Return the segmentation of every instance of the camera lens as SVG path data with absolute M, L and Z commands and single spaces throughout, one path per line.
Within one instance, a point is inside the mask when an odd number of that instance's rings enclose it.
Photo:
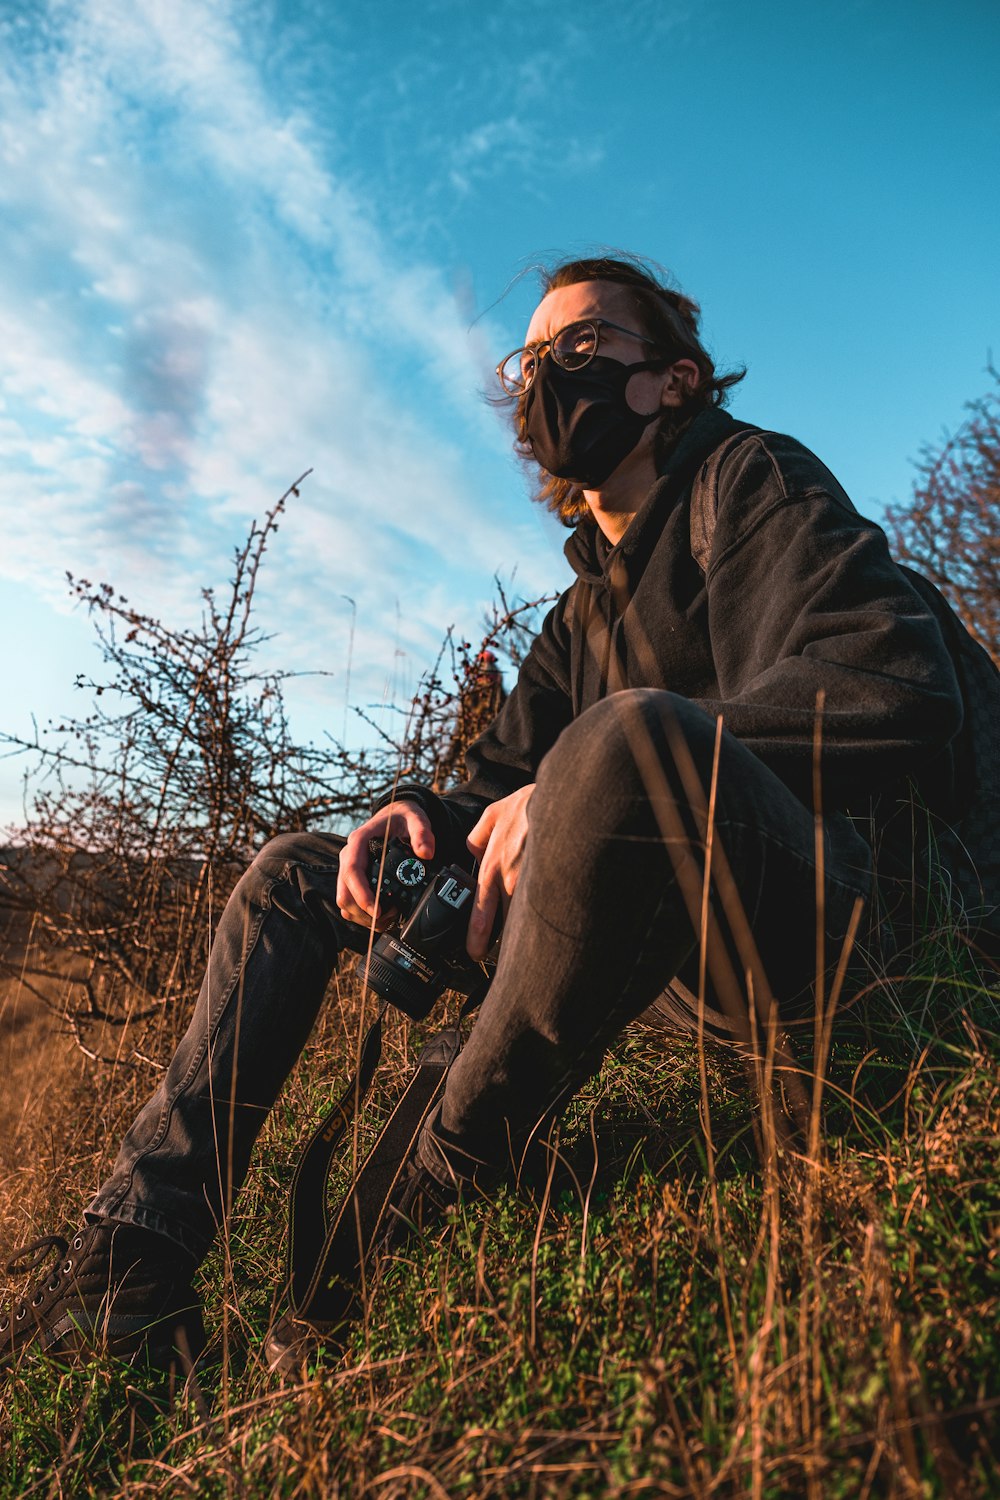
M 446 984 L 446 973 L 441 970 L 436 972 L 412 949 L 389 934 L 383 934 L 377 942 L 368 962 L 362 957 L 357 966 L 357 972 L 377 994 L 415 1020 L 421 1020 L 429 1013 Z
M 369 963 L 361 959 L 356 970 L 379 995 L 417 1020 L 426 1015 L 463 960 L 466 929 L 475 883 L 461 867 L 450 866 L 438 871 L 426 884 L 401 927 L 384 932 L 375 943 Z M 393 874 L 397 878 L 403 860 L 394 867 Z

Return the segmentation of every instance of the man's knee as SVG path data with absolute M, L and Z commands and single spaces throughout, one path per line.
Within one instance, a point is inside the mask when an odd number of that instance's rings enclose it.
M 345 840 L 339 836 L 323 833 L 299 831 L 293 831 L 277 835 L 266 842 L 255 857 L 253 864 L 273 874 L 275 867 L 282 868 L 302 865 L 317 870 L 336 870 Z
M 531 810 L 536 821 L 548 804 L 558 803 L 563 817 L 571 806 L 590 816 L 624 815 L 637 804 L 661 797 L 683 795 L 682 780 L 677 773 L 692 763 L 701 771 L 706 762 L 710 769 L 715 730 L 714 721 L 698 706 L 673 692 L 650 689 L 627 689 L 613 694 L 584 711 L 565 729 L 541 765 Z
M 327 895 L 336 884 L 339 856 L 345 841 L 339 836 L 313 832 L 294 831 L 280 834 L 268 840 L 258 852 L 241 877 L 230 899 L 238 904 L 271 904 L 276 898 L 276 891 L 287 887 L 304 897 L 318 887 Z
M 243 874 L 226 905 L 226 920 L 235 924 L 234 932 L 246 927 L 249 913 L 276 910 L 295 923 L 303 923 L 318 933 L 324 946 L 332 942 L 337 949 L 345 942 L 336 899 L 339 857 L 346 841 L 338 835 L 293 831 L 272 837 L 261 849 Z

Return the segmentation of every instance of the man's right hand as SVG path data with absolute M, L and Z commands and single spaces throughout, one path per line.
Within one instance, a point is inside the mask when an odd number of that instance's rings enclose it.
M 376 898 L 368 877 L 372 857 L 369 845 L 371 838 L 383 842 L 395 837 L 405 840 L 419 858 L 430 860 L 434 855 L 435 842 L 428 816 L 415 802 L 397 801 L 387 805 L 349 835 L 340 856 L 337 889 L 337 901 L 341 916 L 346 920 L 362 925 L 371 926 L 373 917 L 376 930 L 382 931 L 392 921 L 393 909 L 379 906 L 376 916 Z

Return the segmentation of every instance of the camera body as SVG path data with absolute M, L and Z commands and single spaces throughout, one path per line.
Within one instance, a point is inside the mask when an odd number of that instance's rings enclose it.
M 379 892 L 380 906 L 395 906 L 399 914 L 397 925 L 377 937 L 370 958 L 360 958 L 356 971 L 376 993 L 418 1021 L 429 1013 L 440 994 L 463 974 L 468 975 L 470 962 L 465 951 L 465 938 L 475 887 L 473 878 L 457 865 L 437 866 L 416 856 L 409 845 L 396 837 L 389 841 L 382 860 L 383 841 L 375 837 L 369 841 L 371 887 Z

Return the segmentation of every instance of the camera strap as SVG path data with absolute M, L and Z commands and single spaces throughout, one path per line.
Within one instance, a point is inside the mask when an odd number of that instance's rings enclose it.
M 339 1098 L 318 1122 L 299 1155 L 291 1186 L 287 1262 L 289 1292 L 293 1313 L 313 1323 L 333 1327 L 350 1317 L 363 1291 L 368 1255 L 383 1225 L 388 1204 L 425 1121 L 440 1096 L 450 1067 L 462 1047 L 461 1022 L 480 1004 L 490 981 L 478 984 L 463 1004 L 457 1025 L 437 1032 L 426 1042 L 410 1080 L 370 1152 L 353 1177 L 332 1219 L 328 1206 L 328 1183 L 333 1160 L 372 1086 L 382 1053 L 382 1022 L 386 1008 L 384 1004 L 362 1040 L 357 1069 Z

